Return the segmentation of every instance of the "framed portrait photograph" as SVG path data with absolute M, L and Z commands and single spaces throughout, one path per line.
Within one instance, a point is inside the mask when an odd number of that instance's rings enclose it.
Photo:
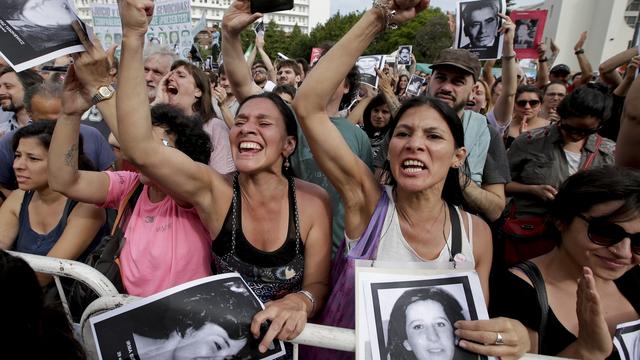
M 190 359 L 194 358 L 211 359 L 275 359 L 285 354 L 284 344 L 280 341 L 274 341 L 265 353 L 258 352 L 259 339 L 255 339 L 249 330 L 253 316 L 264 308 L 262 304 L 237 272 L 198 279 L 131 303 L 91 318 L 90 323 L 99 359 Z M 265 327 L 261 333 L 267 332 Z
M 420 94 L 421 88 L 424 83 L 426 79 L 421 77 L 414 74 L 412 74 L 406 89 L 406 93 L 412 96 L 417 96 Z
M 375 68 L 382 70 L 384 66 L 385 62 L 385 55 L 366 55 L 358 58 L 356 65 L 357 65 L 359 71 L 360 77 L 360 82 L 371 86 L 377 89 L 378 81 L 378 77 Z
M 614 340 L 614 345 L 617 350 L 621 360 L 635 360 L 640 359 L 640 320 L 624 323 L 617 325 Z
M 389 360 L 398 359 L 488 359 L 488 357 L 469 352 L 457 346 L 458 340 L 455 335 L 453 324 L 459 320 L 489 319 L 479 280 L 475 272 L 456 272 L 428 275 L 406 274 L 380 269 L 359 273 L 357 291 L 361 291 L 361 299 L 356 301 L 363 309 L 358 309 L 357 334 L 357 359 Z
M 536 10 L 534 11 L 512 11 L 510 16 L 516 27 L 514 39 L 514 49 L 519 60 L 520 59 L 538 59 L 537 46 L 541 41 L 543 36 L 547 15 L 547 10 Z
M 399 65 L 411 65 L 412 45 L 400 45 L 397 52 L 396 64 Z
M 502 53 L 502 41 L 503 35 L 498 32 L 502 24 L 502 20 L 497 14 L 504 14 L 506 9 L 506 0 L 473 0 L 471 1 L 459 1 L 457 4 L 456 20 L 457 28 L 454 44 L 454 48 L 465 49 L 477 55 L 480 60 L 498 59 Z
M 2 0 L 0 6 L 0 54 L 14 70 L 18 72 L 41 64 L 61 56 L 85 50 L 71 24 L 75 21 L 79 21 L 86 33 L 87 29 L 85 24 L 81 22 L 74 12 L 74 3 L 70 0 Z

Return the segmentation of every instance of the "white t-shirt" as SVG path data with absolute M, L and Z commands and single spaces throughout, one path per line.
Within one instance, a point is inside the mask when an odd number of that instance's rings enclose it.
M 568 166 L 569 174 L 571 175 L 575 174 L 579 169 L 579 166 L 581 157 L 581 153 L 576 153 L 566 150 L 564 150 L 568 162 Z

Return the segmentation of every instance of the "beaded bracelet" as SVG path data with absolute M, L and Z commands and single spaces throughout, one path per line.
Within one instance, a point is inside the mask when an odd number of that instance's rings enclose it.
M 383 31 L 390 29 L 397 29 L 398 25 L 390 22 L 395 15 L 397 11 L 391 9 L 389 4 L 389 0 L 374 0 L 373 3 L 372 8 L 376 8 L 382 12 L 383 20 Z

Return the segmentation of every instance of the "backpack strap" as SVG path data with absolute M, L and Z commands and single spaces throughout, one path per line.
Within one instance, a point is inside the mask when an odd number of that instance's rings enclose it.
M 133 210 L 141 192 L 143 188 L 143 184 L 138 181 L 135 187 L 133 187 L 121 201 L 119 205 L 117 214 L 112 228 L 111 235 L 115 235 L 117 231 L 122 220 L 122 218 L 126 210 Z
M 584 163 L 581 169 L 582 170 L 586 170 L 590 169 L 600 149 L 600 147 L 603 141 L 603 138 L 598 134 L 596 134 L 595 149 L 587 158 Z
M 451 225 L 452 237 L 451 249 L 450 256 L 451 256 L 450 261 L 453 261 L 453 257 L 457 254 L 461 253 L 462 249 L 462 244 L 461 227 L 460 218 L 456 210 L 455 206 L 447 203 L 449 209 Z
M 536 265 L 530 261 L 525 261 L 514 266 L 519 269 L 530 279 L 537 294 L 539 304 L 541 311 L 541 315 L 540 324 L 538 330 L 538 353 L 541 353 L 543 341 L 544 333 L 548 317 L 549 307 L 546 289 L 542 275 Z

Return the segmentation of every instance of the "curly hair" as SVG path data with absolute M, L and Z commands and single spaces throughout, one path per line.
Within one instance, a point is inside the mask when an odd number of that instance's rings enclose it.
M 151 108 L 152 125 L 164 128 L 168 133 L 176 136 L 175 144 L 176 148 L 188 156 L 193 160 L 208 165 L 213 147 L 209 136 L 202 128 L 202 122 L 199 117 L 187 117 L 182 110 L 174 106 L 166 104 L 158 104 Z

